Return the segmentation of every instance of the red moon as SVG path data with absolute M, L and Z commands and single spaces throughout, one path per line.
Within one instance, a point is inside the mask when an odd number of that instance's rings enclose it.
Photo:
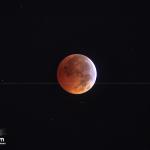
M 57 79 L 61 87 L 66 91 L 72 94 L 80 94 L 84 93 L 88 91 L 92 88 L 95 83 L 97 75 L 96 67 L 95 66 L 93 62 L 86 56 L 79 54 L 73 54 L 64 58 L 60 63 L 57 70 Z

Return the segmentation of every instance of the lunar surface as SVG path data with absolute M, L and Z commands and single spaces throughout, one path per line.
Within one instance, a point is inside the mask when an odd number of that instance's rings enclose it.
M 94 63 L 87 57 L 83 55 L 79 54 L 72 54 L 63 59 L 60 63 L 58 67 L 57 74 L 57 79 L 61 87 L 66 91 L 73 94 L 81 94 L 86 92 L 90 90 L 93 86 L 96 80 L 97 74 L 97 72 Z

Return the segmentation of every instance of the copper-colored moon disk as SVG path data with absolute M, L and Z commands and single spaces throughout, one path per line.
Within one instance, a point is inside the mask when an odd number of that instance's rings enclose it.
M 66 91 L 73 94 L 81 94 L 86 92 L 92 88 L 96 81 L 97 73 L 96 68 L 93 62 L 86 56 L 79 54 L 73 54 L 64 58 L 60 63 L 57 70 L 57 79 L 61 87 Z

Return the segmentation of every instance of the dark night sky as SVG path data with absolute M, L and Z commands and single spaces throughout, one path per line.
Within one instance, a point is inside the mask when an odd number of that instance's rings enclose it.
M 93 150 L 97 148 L 102 150 L 119 149 L 140 149 L 145 150 L 149 149 L 150 134 L 149 109 L 149 101 L 150 97 L 149 92 L 150 85 L 146 84 L 110 84 L 105 85 L 97 84 L 88 92 L 82 95 L 75 95 L 69 94 L 62 90 L 58 84 L 46 85 L 7 85 L 1 84 L 0 90 L 1 94 L 0 99 L 0 111 L 1 115 L 0 128 L 6 128 L 7 132 L 7 143 L 6 147 L 17 150 L 36 149 L 66 149 L 73 150 L 89 148 Z M 122 8 L 118 4 L 114 12 L 109 11 L 96 16 L 50 16 L 50 14 L 42 15 L 27 15 L 25 6 L 22 4 L 21 8 L 16 8 L 16 15 L 1 16 L 1 33 L 2 39 L 0 47 L 1 51 L 1 67 L 0 78 L 1 82 L 48 82 L 57 83 L 56 74 L 57 67 L 59 63 L 65 56 L 75 53 L 80 53 L 85 55 L 92 59 L 96 66 L 98 74 L 97 83 L 115 83 L 123 82 L 127 83 L 144 82 L 150 82 L 148 67 L 147 57 L 144 51 L 140 53 L 141 44 L 138 40 L 140 33 L 137 14 L 121 15 Z

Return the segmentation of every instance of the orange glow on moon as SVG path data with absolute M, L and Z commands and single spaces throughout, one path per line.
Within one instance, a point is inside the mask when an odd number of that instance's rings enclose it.
M 73 54 L 64 58 L 60 63 L 57 70 L 57 79 L 61 87 L 66 91 L 73 94 L 80 94 L 84 93 L 88 91 L 92 88 L 95 83 L 97 75 L 97 72 L 94 63 L 86 56 L 79 54 Z

